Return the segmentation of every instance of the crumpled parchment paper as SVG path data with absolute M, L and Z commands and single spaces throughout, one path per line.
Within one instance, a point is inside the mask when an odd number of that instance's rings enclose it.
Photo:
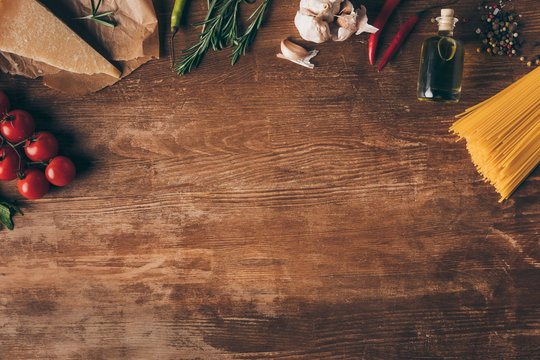
M 88 43 L 122 72 L 121 78 L 127 76 L 137 68 L 153 58 L 159 58 L 159 44 L 158 23 L 152 0 L 103 0 L 98 13 L 113 11 L 113 16 L 116 26 L 111 28 L 90 20 L 78 20 L 74 18 L 91 14 L 91 0 L 40 0 L 52 12 Z M 40 62 L 14 54 L 0 51 L 0 71 L 14 75 L 20 75 L 32 78 L 42 77 L 44 84 L 52 88 L 74 95 L 82 95 L 100 90 L 120 80 L 104 74 L 90 75 L 80 74 L 62 70 Z

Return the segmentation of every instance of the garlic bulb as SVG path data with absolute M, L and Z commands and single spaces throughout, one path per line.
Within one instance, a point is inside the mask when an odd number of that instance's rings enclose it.
M 311 59 L 318 54 L 318 50 L 308 51 L 299 45 L 296 44 L 287 39 L 281 40 L 281 53 L 276 55 L 277 57 L 288 60 L 311 69 L 315 66 L 310 62 L 310 58 Z
M 352 3 L 348 0 L 300 0 L 300 8 L 295 17 L 295 24 L 302 38 L 309 41 L 320 43 L 332 39 L 336 41 L 342 41 L 347 39 L 354 33 L 359 34 L 363 32 L 375 33 L 377 29 L 367 23 L 366 10 L 364 6 L 360 6 L 360 12 L 356 12 Z

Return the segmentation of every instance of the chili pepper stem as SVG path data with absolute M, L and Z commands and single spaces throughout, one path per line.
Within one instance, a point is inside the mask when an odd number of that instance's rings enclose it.
M 174 47 L 174 38 L 179 29 L 183 14 L 183 12 L 187 2 L 187 0 L 176 0 L 171 14 L 171 30 L 172 34 L 171 39 L 171 67 L 174 67 L 175 56 Z
M 174 38 L 179 29 L 179 27 L 177 26 L 173 26 L 172 30 L 171 41 L 170 39 L 171 53 L 171 67 L 174 67 L 175 56 L 174 43 Z

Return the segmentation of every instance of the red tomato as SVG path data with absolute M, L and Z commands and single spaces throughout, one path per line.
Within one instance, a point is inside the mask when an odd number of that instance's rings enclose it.
M 49 183 L 46 178 L 44 173 L 37 169 L 33 168 L 25 169 L 22 179 L 18 179 L 17 184 L 18 189 L 21 195 L 28 199 L 33 200 L 38 199 L 42 197 L 48 192 L 49 188 Z
M 24 146 L 25 153 L 30 160 L 38 162 L 39 161 L 47 161 L 57 155 L 58 151 L 58 142 L 54 136 L 51 132 L 41 131 L 34 135 L 31 139 L 27 140 Z
M 7 181 L 14 180 L 17 176 L 17 171 L 20 165 L 20 161 L 19 157 L 15 151 L 9 145 L 5 145 L 0 148 L 0 180 Z
M 10 104 L 9 100 L 7 96 L 4 92 L 0 91 L 0 116 L 2 116 L 9 111 L 10 105 Z
M 46 168 L 45 172 L 47 180 L 54 185 L 59 186 L 63 186 L 67 185 L 74 179 L 76 172 L 75 167 L 73 163 L 69 158 L 62 156 L 55 156 Z
M 0 132 L 4 137 L 4 138 L 13 143 L 17 143 L 22 141 L 29 137 L 33 133 L 35 129 L 35 123 L 32 116 L 27 112 L 23 110 L 14 110 L 10 112 L 3 118 L 0 124 Z

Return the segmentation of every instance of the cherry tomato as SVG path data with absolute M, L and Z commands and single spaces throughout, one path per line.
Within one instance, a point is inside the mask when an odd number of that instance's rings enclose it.
M 7 181 L 14 180 L 17 176 L 17 171 L 19 167 L 20 163 L 19 157 L 15 151 L 9 145 L 5 145 L 0 148 L 0 180 Z
M 51 161 L 45 170 L 46 177 L 48 181 L 54 185 L 59 186 L 64 186 L 69 184 L 74 178 L 76 173 L 76 169 L 73 163 L 69 158 L 62 156 L 55 156 Z
M 3 114 L 8 112 L 10 107 L 10 103 L 8 98 L 6 94 L 4 92 L 0 91 L 0 116 L 3 116 Z
M 35 123 L 32 116 L 27 112 L 23 110 L 13 110 L 6 115 L 2 120 L 0 124 L 0 132 L 4 137 L 4 138 L 13 143 L 17 143 L 22 141 L 29 137 L 34 131 L 35 127 Z
M 58 142 L 54 136 L 51 132 L 42 131 L 32 136 L 33 137 L 25 142 L 24 149 L 26 154 L 29 159 L 33 161 L 47 161 L 57 155 L 58 151 Z
M 33 168 L 25 169 L 22 179 L 18 178 L 17 185 L 18 189 L 21 195 L 28 199 L 33 200 L 39 199 L 45 195 L 48 191 L 50 186 L 43 172 L 37 169 Z

